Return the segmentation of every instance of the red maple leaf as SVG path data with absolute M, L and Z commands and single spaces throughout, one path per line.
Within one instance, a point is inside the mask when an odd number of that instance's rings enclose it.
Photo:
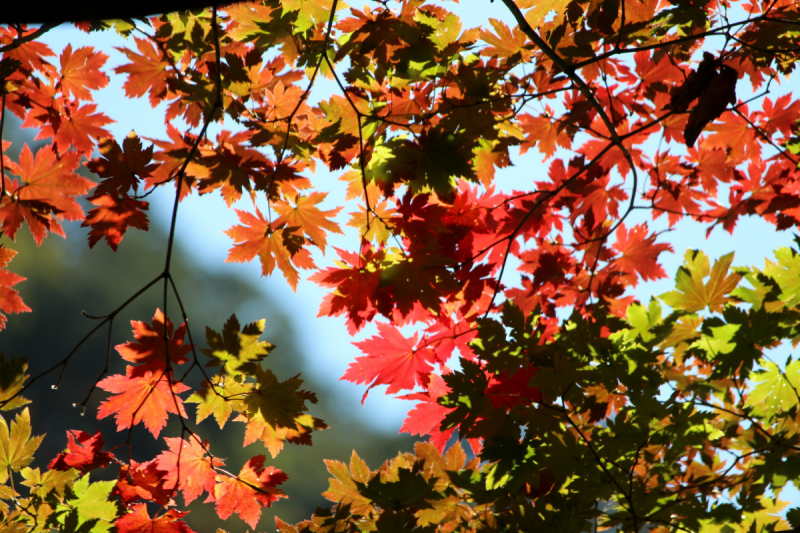
M 182 417 L 186 417 L 183 400 L 177 395 L 191 388 L 182 383 L 171 381 L 169 374 L 164 371 L 139 370 L 137 367 L 127 366 L 126 375 L 110 375 L 98 383 L 99 388 L 115 394 L 100 404 L 98 412 L 98 419 L 102 419 L 110 415 L 115 415 L 118 431 L 128 428 L 143 421 L 146 428 L 156 437 L 165 426 L 169 413 L 178 414 Z
M 11 289 L 16 284 L 27 279 L 4 269 L 18 252 L 0 245 L 0 330 L 4 329 L 7 319 L 6 314 L 13 313 L 29 312 L 32 310 L 26 305 L 25 305 L 17 290 Z M 0 215 L 2 214 L 2 210 L 0 210 Z
M 157 308 L 152 320 L 152 326 L 144 322 L 133 320 L 131 322 L 134 338 L 139 342 L 128 342 L 124 344 L 117 345 L 116 349 L 122 358 L 129 362 L 143 365 L 136 368 L 140 371 L 147 370 L 158 371 L 166 368 L 167 352 L 171 362 L 180 365 L 189 360 L 185 357 L 191 350 L 192 346 L 185 343 L 186 327 L 185 322 L 176 331 L 172 322 L 167 318 L 165 327 L 165 316 L 161 310 Z M 168 340 L 169 345 L 165 346 L 165 336 Z
M 501 408 L 510 409 L 520 403 L 541 402 L 541 396 L 539 388 L 530 385 L 531 378 L 536 374 L 537 368 L 533 365 L 519 370 L 509 377 L 509 372 L 505 371 L 499 374 L 491 375 L 485 393 L 495 408 Z
M 299 279 L 299 273 L 295 267 L 306 269 L 316 268 L 308 250 L 303 247 L 304 238 L 293 233 L 284 227 L 277 227 L 266 219 L 256 207 L 256 215 L 240 210 L 236 210 L 239 220 L 245 225 L 236 225 L 225 231 L 225 234 L 232 238 L 235 244 L 229 251 L 226 262 L 250 262 L 257 254 L 262 264 L 262 275 L 266 276 L 270 275 L 276 266 L 281 270 L 292 288 L 296 290 Z
M 6 178 L 6 196 L 0 200 L 0 217 L 1 231 L 13 239 L 22 222 L 26 220 L 36 243 L 40 245 L 48 230 L 61 236 L 65 236 L 58 219 L 75 220 L 83 220 L 84 214 L 75 197 L 84 195 L 94 186 L 93 182 L 74 173 L 80 162 L 80 156 L 75 153 L 67 153 L 58 158 L 49 145 L 39 149 L 34 157 L 27 144 L 21 150 L 18 169 L 20 181 L 12 181 Z
M 182 519 L 187 513 L 172 509 L 157 518 L 150 518 L 145 502 L 133 505 L 130 512 L 117 519 L 115 523 L 118 533 L 194 533 Z
M 101 52 L 95 52 L 93 47 L 80 47 L 73 52 L 71 44 L 67 44 L 60 57 L 61 66 L 59 86 L 66 99 L 72 94 L 76 99 L 85 100 L 93 100 L 90 89 L 95 90 L 108 86 L 109 78 L 99 70 L 109 57 Z
M 214 469 L 224 465 L 224 461 L 218 458 L 213 458 L 207 453 L 208 443 L 201 445 L 196 436 L 187 441 L 181 438 L 174 438 L 164 437 L 170 449 L 162 453 L 156 458 L 158 468 L 166 473 L 164 485 L 167 490 L 182 490 L 185 503 L 187 505 L 196 499 L 205 491 L 213 495 L 216 482 L 216 473 Z
M 430 441 L 442 452 L 448 441 L 455 431 L 455 427 L 441 431 L 441 423 L 447 414 L 455 410 L 438 404 L 438 399 L 451 391 L 442 378 L 436 374 L 430 374 L 427 391 L 409 394 L 400 398 L 410 400 L 419 400 L 415 407 L 408 413 L 399 431 L 422 436 L 430 435 Z
M 81 226 L 91 228 L 88 238 L 90 249 L 103 237 L 109 245 L 115 252 L 124 235 L 130 226 L 145 231 L 149 230 L 149 220 L 145 212 L 149 207 L 148 202 L 129 197 L 112 194 L 105 194 L 101 195 L 93 195 L 87 199 L 97 207 L 89 211 Z
M 779 132 L 785 137 L 789 137 L 796 127 L 797 116 L 800 116 L 800 99 L 790 103 L 793 94 L 789 93 L 781 96 L 773 104 L 772 100 L 768 97 L 764 99 L 763 108 L 763 118 L 760 122 L 759 126 L 769 135 Z
M 571 140 L 564 127 L 557 122 L 553 122 L 549 116 L 545 116 L 533 117 L 528 114 L 522 114 L 519 118 L 521 127 L 526 136 L 526 140 L 520 145 L 520 155 L 525 154 L 529 148 L 537 145 L 540 152 L 548 159 L 554 155 L 558 145 L 564 148 L 569 148 L 571 144 Z M 550 116 L 553 116 L 553 111 L 548 107 L 547 111 Z
M 54 458 L 48 465 L 49 469 L 64 471 L 74 468 L 82 473 L 86 473 L 97 468 L 104 467 L 114 458 L 110 452 L 101 452 L 105 442 L 99 430 L 92 436 L 82 430 L 67 430 L 68 442 L 67 449 Z
M 347 313 L 348 318 L 347 323 L 348 332 L 352 335 L 362 328 L 366 322 L 371 321 L 377 311 L 374 301 L 376 291 L 380 282 L 380 275 L 377 267 L 384 254 L 382 250 L 373 251 L 371 244 L 366 243 L 359 254 L 352 253 L 336 248 L 337 252 L 343 261 L 336 261 L 338 267 L 330 267 L 313 275 L 308 279 L 325 287 L 334 288 L 333 292 L 326 294 L 321 304 L 318 316 L 337 316 Z
M 380 336 L 373 336 L 366 340 L 354 343 L 366 356 L 357 358 L 348 368 L 342 378 L 358 384 L 370 383 L 362 401 L 365 399 L 370 389 L 378 385 L 389 385 L 385 394 L 391 394 L 403 389 L 411 390 L 417 385 L 426 386 L 433 369 L 432 365 L 436 360 L 434 352 L 428 346 L 417 349 L 418 337 L 417 332 L 410 338 L 405 338 L 398 329 L 388 324 L 376 323 Z
M 261 515 L 261 508 L 269 506 L 280 498 L 286 497 L 282 490 L 275 488 L 288 479 L 285 473 L 271 466 L 264 467 L 265 456 L 259 455 L 252 458 L 244 465 L 237 478 L 223 475 L 217 476 L 218 483 L 215 487 L 214 492 L 217 515 L 225 521 L 235 511 L 251 528 L 255 528 Z
M 118 472 L 119 478 L 113 492 L 117 496 L 127 505 L 137 500 L 146 500 L 162 505 L 167 505 L 170 501 L 172 491 L 165 487 L 164 472 L 159 469 L 155 459 L 142 463 L 131 460 L 130 465 L 123 465 Z
M 253 135 L 249 132 L 241 132 L 234 134 L 228 131 L 223 130 L 217 137 L 216 143 L 200 148 L 201 159 L 191 162 L 187 169 L 188 173 L 199 178 L 198 184 L 199 194 L 205 194 L 219 188 L 228 207 L 240 199 L 245 190 L 253 194 L 253 182 L 257 183 L 264 180 L 263 176 L 270 166 L 267 158 L 257 150 L 243 146 Z
M 125 194 L 131 189 L 137 193 L 139 180 L 149 178 L 159 165 L 151 162 L 153 157 L 153 146 L 143 149 L 141 141 L 134 131 L 131 131 L 123 141 L 122 148 L 113 138 L 104 138 L 99 140 L 99 149 L 101 156 L 86 163 L 87 168 L 103 179 L 95 190 L 95 196 L 105 193 Z
M 659 254 L 666 251 L 673 252 L 672 245 L 665 243 L 655 244 L 657 235 L 648 235 L 648 229 L 646 224 L 637 225 L 628 231 L 623 223 L 616 231 L 616 241 L 612 246 L 622 254 L 614 263 L 619 270 L 628 275 L 627 280 L 631 286 L 636 286 L 638 282 L 637 275 L 646 281 L 663 278 L 667 276 L 665 271 L 658 261 Z

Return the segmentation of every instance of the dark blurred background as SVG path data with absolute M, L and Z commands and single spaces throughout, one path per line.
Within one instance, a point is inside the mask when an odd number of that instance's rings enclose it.
M 337 406 L 337 398 L 303 371 L 313 358 L 299 351 L 294 339 L 313 330 L 313 324 L 294 324 L 281 311 L 282 307 L 252 281 L 205 271 L 192 264 L 178 245 L 173 256 L 172 272 L 190 320 L 194 343 L 205 348 L 205 325 L 219 331 L 230 315 L 235 312 L 242 324 L 263 318 L 268 321 L 263 339 L 277 346 L 264 363 L 282 380 L 302 372 L 304 388 L 318 393 L 319 403 L 311 408 L 311 414 L 326 421 L 330 429 L 314 434 L 312 447 L 288 444 L 274 460 L 260 442 L 242 448 L 244 424 L 229 422 L 221 432 L 211 416 L 196 429 L 210 441 L 212 453 L 226 459 L 228 469 L 237 473 L 247 459 L 259 453 L 268 456 L 266 462 L 286 472 L 290 479 L 282 486 L 289 497 L 264 510 L 257 531 L 274 531 L 274 515 L 292 524 L 310 516 L 316 507 L 330 505 L 320 494 L 328 488 L 328 474 L 322 459 L 348 461 L 354 447 L 373 469 L 400 451 L 410 451 L 414 442 L 409 437 L 376 432 Z M 115 254 L 102 242 L 89 250 L 85 231 L 76 224 L 65 224 L 67 239 L 50 234 L 38 248 L 24 225 L 13 242 L 6 236 L 0 237 L 0 243 L 19 252 L 8 268 L 28 279 L 15 287 L 33 312 L 10 316 L 6 329 L 0 332 L 0 350 L 9 358 L 27 357 L 30 373 L 33 377 L 61 361 L 97 322 L 83 317 L 82 311 L 95 316 L 109 313 L 163 270 L 167 238 L 165 227 L 151 226 L 150 232 L 129 231 Z M 68 363 L 59 387 L 54 390 L 60 368 L 41 378 L 23 394 L 33 402 L 30 406 L 34 434 L 47 434 L 32 466 L 42 468 L 67 445 L 66 430 L 79 429 L 92 433 L 100 428 L 109 448 L 124 442 L 128 431 L 117 432 L 113 417 L 97 421 L 97 405 L 109 394 L 96 388 L 87 405 L 85 416 L 73 404 L 82 403 L 105 367 L 108 343 L 108 328 L 102 328 L 75 353 Z M 150 322 L 156 309 L 162 307 L 162 286 L 160 282 L 117 315 L 111 337 L 111 346 L 133 340 L 130 324 L 132 319 Z M 243 531 L 249 527 L 235 515 L 224 522 L 218 519 L 211 504 L 202 504 L 202 498 L 191 505 L 186 521 L 198 533 L 222 528 L 230 532 Z M 167 447 L 162 437 L 180 436 L 180 425 L 173 420 L 157 440 L 139 424 L 133 434 L 132 459 L 139 461 L 149 460 Z M 14 143 L 8 152 L 15 160 L 24 142 L 35 151 L 42 143 L 33 142 L 31 132 L 19 129 L 19 122 L 7 116 L 3 138 Z M 124 373 L 125 363 L 112 348 L 110 373 Z M 178 325 L 181 321 L 178 305 L 173 298 L 168 303 L 169 318 Z M 111 467 L 92 473 L 92 480 L 115 478 L 117 470 Z M 188 403 L 189 425 L 194 429 L 194 405 Z M 115 451 L 121 459 L 128 460 L 128 450 L 121 448 Z M 197 371 L 189 384 L 197 386 L 201 380 Z

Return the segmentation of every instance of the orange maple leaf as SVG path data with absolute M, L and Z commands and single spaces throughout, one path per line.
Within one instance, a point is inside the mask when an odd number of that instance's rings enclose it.
M 324 211 L 315 206 L 326 198 L 327 193 L 319 192 L 313 192 L 307 196 L 296 196 L 294 202 L 296 206 L 291 206 L 288 202 L 282 201 L 275 202 L 273 209 L 281 216 L 275 222 L 276 227 L 285 224 L 290 227 L 298 227 L 309 237 L 312 242 L 323 251 L 327 243 L 325 231 L 342 234 L 339 225 L 329 220 L 334 217 L 341 211 L 342 207 Z
M 180 438 L 174 438 L 164 437 L 170 449 L 158 455 L 156 459 L 159 470 L 166 472 L 164 483 L 164 488 L 171 490 L 182 490 L 186 506 L 200 496 L 204 491 L 213 496 L 216 481 L 216 475 L 215 468 L 223 466 L 224 460 L 217 458 L 213 458 L 208 454 L 208 442 L 201 445 L 197 437 L 193 437 L 187 440 Z
M 148 93 L 150 104 L 154 108 L 167 96 L 167 82 L 168 76 L 165 75 L 169 66 L 162 54 L 150 40 L 133 37 L 140 54 L 126 48 L 116 48 L 125 55 L 132 62 L 114 68 L 114 72 L 118 74 L 123 73 L 128 74 L 128 78 L 123 86 L 126 96 L 130 98 L 143 96 Z
M 275 488 L 289 478 L 285 473 L 271 466 L 264 467 L 265 456 L 259 455 L 252 458 L 244 465 L 237 478 L 222 475 L 216 476 L 219 483 L 215 486 L 214 493 L 217 515 L 225 521 L 235 511 L 251 528 L 255 528 L 261 515 L 261 508 L 269 506 L 280 498 L 286 497 L 282 490 Z
M 638 282 L 637 275 L 646 281 L 667 277 L 665 270 L 658 262 L 658 257 L 663 251 L 673 252 L 672 245 L 665 243 L 655 244 L 656 234 L 648 235 L 648 229 L 646 224 L 637 225 L 628 231 L 623 223 L 616 231 L 616 241 L 612 246 L 623 254 L 614 263 L 619 270 L 628 275 L 628 281 L 631 286 L 636 286 Z
M 257 254 L 262 264 L 262 275 L 267 276 L 271 274 L 276 266 L 281 270 L 291 286 L 295 291 L 299 280 L 299 274 L 296 267 L 307 269 L 316 268 L 308 250 L 303 247 L 305 239 L 283 227 L 276 227 L 276 223 L 271 224 L 256 207 L 256 215 L 240 210 L 236 210 L 239 220 L 245 225 L 236 225 L 225 231 L 225 234 L 232 238 L 235 244 L 229 251 L 226 262 L 250 262 Z
M 0 230 L 13 239 L 22 223 L 25 220 L 38 246 L 49 231 L 65 237 L 58 219 L 79 220 L 84 219 L 84 213 L 75 198 L 84 195 L 94 186 L 93 182 L 74 173 L 80 162 L 80 156 L 75 153 L 67 153 L 58 158 L 50 146 L 39 149 L 34 157 L 26 143 L 21 150 L 18 169 L 20 181 L 13 181 L 6 178 L 6 196 L 0 200 Z
M 153 317 L 152 326 L 144 322 L 133 320 L 131 322 L 134 338 L 139 342 L 128 342 L 124 344 L 117 345 L 116 349 L 123 359 L 132 363 L 143 364 L 138 369 L 157 370 L 166 369 L 167 353 L 171 362 L 179 365 L 188 361 L 186 355 L 191 351 L 192 345 L 185 343 L 184 338 L 186 334 L 186 323 L 183 323 L 176 331 L 172 322 L 167 318 L 165 323 L 165 316 L 161 310 L 157 309 Z M 165 338 L 169 340 L 165 347 Z
M 188 513 L 179 511 L 175 509 L 171 509 L 159 517 L 150 518 L 145 502 L 133 505 L 130 512 L 117 519 L 115 523 L 118 533 L 194 533 L 182 519 Z
M 73 52 L 71 44 L 67 44 L 60 57 L 61 67 L 61 78 L 58 84 L 67 99 L 71 93 L 76 99 L 93 101 L 90 89 L 95 90 L 108 86 L 109 78 L 99 70 L 107 62 L 108 56 L 99 51 L 95 52 L 93 47 L 80 47 Z
M 182 417 L 186 418 L 183 400 L 177 395 L 191 388 L 182 383 L 173 381 L 165 371 L 140 370 L 136 367 L 128 366 L 125 375 L 111 375 L 99 382 L 97 386 L 115 395 L 101 403 L 98 412 L 98 420 L 115 414 L 118 432 L 129 427 L 142 422 L 155 438 L 166 425 L 168 413 L 178 414 Z

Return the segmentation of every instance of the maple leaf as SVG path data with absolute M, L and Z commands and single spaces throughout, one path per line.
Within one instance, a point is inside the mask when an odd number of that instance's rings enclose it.
M 337 267 L 330 267 L 313 275 L 308 279 L 326 287 L 335 288 L 334 292 L 326 294 L 321 304 L 318 316 L 337 316 L 347 313 L 348 317 L 347 324 L 348 331 L 351 335 L 359 330 L 374 317 L 377 311 L 374 300 L 380 281 L 378 266 L 383 255 L 382 251 L 374 251 L 371 244 L 365 242 L 359 255 L 335 248 L 342 261 L 336 261 Z
M 219 188 L 228 207 L 240 199 L 243 191 L 248 190 L 253 198 L 253 182 L 258 183 L 265 180 L 264 175 L 269 169 L 269 161 L 261 152 L 243 146 L 244 142 L 252 137 L 251 132 L 241 132 L 234 134 L 228 131 L 222 131 L 217 138 L 217 142 L 212 146 L 205 146 L 200 150 L 201 158 L 191 163 L 187 169 L 189 173 L 199 177 L 198 186 L 200 194 L 205 194 Z
M 128 505 L 137 500 L 151 501 L 160 505 L 165 505 L 169 503 L 172 491 L 165 488 L 164 472 L 159 469 L 155 459 L 142 463 L 131 460 L 130 465 L 123 465 L 118 472 L 119 478 L 113 492 L 114 495 L 119 497 L 124 504 Z
M 676 289 L 658 296 L 662 301 L 677 311 L 692 313 L 707 308 L 713 312 L 720 312 L 727 303 L 734 301 L 727 295 L 735 289 L 742 276 L 736 273 L 728 274 L 729 268 L 733 260 L 733 253 L 726 254 L 718 259 L 711 268 L 708 256 L 701 251 L 693 250 L 687 250 L 684 261 L 684 265 L 680 267 L 676 276 Z M 704 283 L 705 276 L 710 276 L 708 283 Z
M 267 220 L 256 207 L 256 215 L 236 209 L 239 220 L 245 225 L 236 225 L 225 231 L 225 234 L 232 238 L 235 244 L 230 250 L 225 262 L 248 262 L 258 255 L 262 265 L 262 275 L 266 276 L 270 275 L 276 266 L 281 270 L 291 286 L 295 291 L 299 280 L 299 273 L 295 267 L 306 269 L 314 268 L 315 266 L 309 252 L 302 246 L 306 239 L 291 232 L 286 227 L 278 227 Z
M 96 90 L 108 86 L 109 78 L 99 70 L 109 58 L 101 52 L 95 52 L 93 47 L 80 47 L 73 52 L 71 44 L 67 44 L 60 57 L 61 67 L 61 78 L 58 85 L 66 98 L 71 94 L 77 99 L 86 100 L 93 100 L 89 90 Z
M 362 403 L 371 389 L 378 385 L 388 385 L 386 393 L 391 394 L 403 389 L 411 390 L 417 385 L 426 386 L 433 369 L 432 365 L 436 360 L 435 352 L 426 346 L 417 348 L 418 334 L 416 333 L 410 338 L 405 338 L 398 329 L 388 324 L 377 323 L 379 336 L 374 336 L 364 341 L 354 343 L 366 356 L 356 358 L 349 366 L 342 378 L 355 383 L 368 383 L 368 387 L 362 399 Z
M 141 141 L 135 132 L 131 131 L 123 141 L 122 148 L 113 138 L 103 138 L 99 140 L 98 147 L 102 157 L 96 158 L 86 163 L 87 168 L 103 179 L 96 189 L 95 195 L 110 193 L 126 194 L 131 188 L 135 193 L 138 189 L 139 180 L 148 179 L 157 167 L 156 163 L 151 163 L 153 156 L 153 146 L 143 149 Z
M 342 234 L 339 225 L 329 220 L 335 216 L 341 211 L 342 207 L 338 207 L 332 210 L 322 211 L 315 206 L 326 198 L 327 193 L 313 192 L 307 196 L 298 196 L 294 199 L 295 207 L 286 202 L 276 202 L 272 208 L 281 216 L 275 222 L 276 227 L 284 223 L 290 227 L 298 227 L 310 238 L 312 242 L 324 252 L 326 241 L 325 230 L 335 233 Z
M 140 54 L 126 48 L 115 48 L 126 55 L 131 62 L 114 68 L 114 72 L 118 74 L 123 73 L 129 75 L 122 87 L 129 98 L 142 96 L 148 92 L 150 104 L 154 108 L 167 96 L 167 78 L 165 74 L 169 65 L 164 59 L 162 54 L 150 40 L 133 37 Z
M 168 135 L 171 141 L 151 140 L 162 150 L 155 153 L 153 158 L 160 163 L 152 173 L 150 177 L 145 180 L 145 188 L 149 189 L 173 179 L 175 175 L 183 166 L 187 159 L 192 148 L 197 141 L 197 137 L 189 133 L 181 134 L 181 132 L 170 123 L 166 125 Z M 195 177 L 189 173 L 187 168 L 184 178 L 184 184 L 181 188 L 181 200 L 190 194 L 195 184 Z M 202 143 L 197 146 L 202 148 Z
M 118 432 L 141 422 L 157 438 L 161 430 L 165 427 L 169 413 L 178 414 L 182 417 L 186 417 L 182 399 L 177 395 L 191 388 L 182 383 L 173 381 L 165 371 L 140 370 L 132 366 L 128 366 L 125 375 L 110 375 L 96 385 L 106 391 L 116 394 L 101 403 L 98 412 L 98 420 L 115 414 Z
M 525 13 L 525 18 L 531 26 L 535 29 L 542 25 L 545 21 L 545 17 L 554 10 L 556 12 L 556 21 L 563 18 L 566 12 L 566 8 L 571 0 L 522 0 L 516 3 L 520 9 L 528 9 Z
M 21 150 L 18 169 L 20 181 L 6 180 L 6 196 L 0 200 L 0 220 L 2 232 L 14 239 L 18 229 L 25 220 L 38 246 L 49 231 L 65 237 L 58 219 L 63 218 L 71 221 L 83 219 L 84 214 L 75 197 L 84 195 L 94 186 L 93 182 L 74 173 L 81 159 L 76 153 L 65 154 L 58 158 L 50 147 L 40 148 L 34 157 L 26 143 Z
M 81 155 L 89 155 L 93 152 L 95 145 L 94 139 L 110 137 L 112 135 L 103 126 L 115 122 L 101 112 L 96 114 L 97 104 L 89 104 L 80 106 L 78 102 L 71 102 L 65 104 L 63 113 L 57 116 L 54 120 L 44 123 L 41 127 L 36 139 L 40 139 L 53 137 L 54 146 L 58 154 L 62 156 L 68 152 L 72 146 Z
M 286 474 L 272 466 L 264 467 L 265 456 L 259 454 L 246 462 L 237 478 L 221 475 L 217 476 L 217 484 L 214 490 L 217 514 L 223 520 L 228 518 L 234 512 L 252 528 L 255 528 L 261 515 L 261 508 L 269 506 L 278 499 L 287 497 L 282 490 L 275 488 L 289 478 Z
M 325 460 L 326 467 L 335 478 L 329 478 L 330 484 L 329 489 L 321 494 L 327 499 L 341 505 L 349 505 L 352 512 L 365 516 L 374 508 L 371 501 L 361 494 L 356 483 L 368 483 L 374 475 L 363 460 L 358 455 L 353 449 L 349 466 L 343 462 L 332 460 Z
M 10 288 L 18 283 L 27 279 L 4 269 L 18 252 L 0 245 L 0 331 L 4 328 L 7 321 L 6 314 L 13 313 L 29 312 L 32 310 L 26 305 L 25 305 L 17 290 Z
M 551 118 L 546 116 L 533 117 L 527 113 L 520 116 L 520 126 L 526 135 L 525 140 L 520 147 L 520 155 L 526 153 L 528 149 L 536 145 L 541 153 L 548 159 L 552 157 L 555 153 L 557 145 L 568 149 L 571 145 L 571 141 L 569 136 L 562 125 L 557 122 L 553 122 Z M 552 117 L 553 113 L 548 107 L 548 112 Z
M 90 482 L 88 473 L 73 483 L 70 498 L 66 498 L 63 504 L 58 505 L 55 519 L 60 525 L 60 529 L 66 531 L 90 531 L 94 533 L 105 533 L 110 530 L 119 512 L 116 502 L 110 501 L 110 493 L 115 485 L 115 481 L 106 481 Z
M 172 322 L 166 318 L 161 310 L 157 308 L 152 320 L 152 326 L 144 322 L 133 320 L 131 322 L 134 338 L 139 342 L 129 342 L 115 346 L 123 360 L 140 365 L 136 372 L 150 371 L 157 372 L 167 368 L 167 360 L 179 365 L 188 361 L 187 354 L 191 352 L 192 345 L 185 344 L 184 338 L 186 334 L 186 323 L 182 324 L 176 331 Z
M 796 100 L 790 103 L 792 96 L 791 94 L 784 94 L 776 99 L 774 103 L 768 97 L 764 99 L 763 110 L 763 119 L 760 125 L 767 134 L 771 135 L 779 131 L 784 137 L 788 137 L 794 130 L 797 119 L 800 114 L 800 100 Z
M 190 403 L 198 403 L 196 418 L 198 424 L 212 414 L 220 428 L 224 427 L 234 410 L 245 410 L 241 405 L 242 400 L 252 389 L 252 383 L 241 383 L 230 376 L 214 376 L 211 381 L 204 381 L 201 388 L 193 393 L 185 402 Z
M 296 376 L 280 383 L 271 370 L 256 367 L 255 375 L 257 379 L 257 384 L 248 394 L 244 401 L 247 407 L 247 414 L 249 418 L 257 417 L 265 423 L 275 426 L 293 427 L 295 418 L 307 410 L 304 396 L 299 388 L 303 381 Z
M 74 468 L 83 473 L 105 466 L 115 457 L 110 453 L 101 451 L 105 442 L 98 429 L 93 436 L 81 430 L 67 430 L 68 442 L 67 449 L 54 458 L 48 465 L 49 469 L 64 471 Z
M 34 459 L 33 454 L 40 445 L 44 435 L 31 437 L 30 409 L 26 408 L 16 416 L 9 426 L 5 419 L 0 415 L 0 484 L 6 484 L 12 471 L 19 471 Z
M 441 454 L 456 429 L 441 429 L 442 420 L 453 410 L 438 403 L 439 398 L 449 393 L 450 389 L 446 384 L 442 377 L 436 374 L 430 374 L 427 389 L 423 392 L 408 394 L 400 398 L 410 400 L 418 400 L 416 406 L 409 411 L 400 429 L 401 432 L 422 436 L 430 435 L 430 442 L 434 444 Z
M 524 48 L 528 43 L 528 39 L 519 27 L 514 27 L 513 30 L 500 20 L 490 17 L 489 22 L 496 34 L 491 33 L 488 29 L 481 28 L 480 33 L 481 39 L 490 45 L 481 50 L 481 55 L 494 56 L 507 59 L 518 53 L 522 55 L 523 59 L 527 59 L 531 55 L 530 51 Z
M 637 275 L 646 281 L 667 277 L 663 268 L 658 262 L 658 256 L 663 252 L 668 251 L 672 253 L 673 249 L 671 245 L 664 243 L 655 244 L 656 234 L 648 236 L 648 229 L 646 224 L 637 225 L 628 231 L 623 223 L 616 231 L 616 242 L 612 246 L 622 254 L 614 263 L 620 271 L 630 276 L 630 284 L 635 287 L 638 282 Z
M 206 341 L 209 347 L 200 351 L 211 359 L 205 366 L 210 367 L 221 366 L 220 374 L 228 376 L 235 376 L 243 373 L 249 375 L 254 374 L 256 366 L 274 349 L 274 345 L 267 342 L 258 340 L 263 333 L 266 321 L 264 319 L 244 325 L 243 329 L 234 313 L 225 323 L 221 335 L 207 326 L 206 331 Z
M 201 444 L 196 436 L 188 439 L 164 437 L 169 449 L 157 456 L 156 463 L 159 470 L 165 473 L 164 480 L 164 488 L 168 490 L 181 490 L 186 506 L 197 498 L 205 491 L 213 495 L 216 483 L 216 468 L 224 466 L 224 460 L 209 455 L 207 442 Z
M 246 422 L 246 426 L 243 446 L 247 446 L 260 439 L 273 458 L 277 456 L 284 447 L 285 442 L 302 445 L 312 445 L 312 432 L 323 430 L 329 427 L 324 421 L 308 414 L 301 414 L 295 417 L 293 426 L 282 426 L 276 423 L 272 424 L 268 423 L 260 416 L 249 417 L 243 414 L 233 420 Z
M 380 274 L 381 288 L 391 293 L 396 307 L 402 317 L 406 317 L 420 306 L 425 309 L 436 311 L 441 306 L 440 296 L 447 291 L 456 291 L 461 287 L 444 267 L 452 262 L 442 254 L 437 252 L 430 253 L 418 244 L 416 249 L 405 253 L 398 251 L 387 254 L 385 259 L 382 263 L 382 269 Z
M 149 230 L 149 220 L 145 212 L 149 207 L 148 202 L 114 194 L 103 194 L 101 195 L 93 195 L 87 199 L 96 207 L 90 210 L 81 226 L 91 228 L 88 238 L 90 248 L 94 247 L 103 237 L 111 249 L 116 251 L 128 228 L 131 227 L 145 231 Z
M 160 516 L 155 518 L 151 518 L 147 510 L 147 505 L 144 503 L 138 503 L 131 506 L 131 511 L 118 518 L 115 523 L 118 533 L 194 533 L 182 519 L 188 513 L 174 509 L 170 509 Z

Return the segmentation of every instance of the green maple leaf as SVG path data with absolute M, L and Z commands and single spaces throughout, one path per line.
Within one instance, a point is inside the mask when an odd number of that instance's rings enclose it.
M 777 262 L 765 261 L 764 273 L 776 281 L 781 290 L 781 294 L 778 298 L 788 307 L 794 307 L 800 304 L 800 255 L 790 248 L 786 247 L 782 247 L 774 252 Z
M 110 493 L 117 483 L 115 480 L 90 483 L 88 473 L 73 484 L 72 488 L 73 498 L 67 499 L 56 507 L 56 520 L 61 526 L 59 530 L 69 532 L 92 533 L 105 533 L 111 529 L 119 513 L 119 509 L 115 503 L 109 500 Z
M 211 384 L 204 380 L 203 387 L 192 394 L 185 402 L 198 404 L 195 420 L 199 423 L 212 414 L 221 429 L 222 429 L 234 411 L 244 409 L 241 402 L 252 388 L 252 383 L 242 383 L 229 376 L 214 376 Z
M 212 360 L 205 366 L 212 367 L 221 366 L 220 374 L 234 376 L 240 374 L 252 375 L 258 363 L 266 357 L 274 349 L 273 345 L 267 342 L 258 340 L 263 333 L 265 324 L 265 319 L 245 325 L 243 329 L 234 313 L 225 324 L 221 334 L 210 328 L 206 327 L 206 338 L 209 348 L 200 350 Z
M 713 360 L 722 355 L 731 353 L 737 346 L 736 342 L 732 342 L 741 325 L 737 324 L 726 324 L 726 325 L 715 327 L 710 327 L 711 335 L 704 335 L 698 340 L 693 343 L 689 348 L 699 348 L 706 352 L 709 360 Z
M 11 471 L 18 471 L 33 460 L 33 454 L 39 447 L 44 435 L 31 437 L 30 411 L 26 407 L 11 423 L 10 428 L 5 419 L 0 416 L 0 484 L 4 484 L 8 479 Z
M 397 472 L 397 480 L 390 481 L 384 480 L 379 476 L 373 477 L 368 483 L 356 482 L 359 493 L 384 509 L 399 510 L 414 506 L 421 508 L 427 508 L 431 506 L 424 501 L 432 494 L 435 483 L 434 479 L 426 480 L 416 471 L 400 468 Z
M 248 418 L 260 417 L 268 424 L 273 426 L 278 425 L 286 427 L 295 427 L 295 418 L 307 410 L 304 397 L 300 393 L 299 388 L 303 381 L 296 376 L 283 382 L 279 382 L 271 370 L 263 370 L 257 367 L 255 373 L 257 381 L 256 387 L 248 394 L 245 400 Z
M 703 252 L 695 250 L 687 250 L 683 266 L 679 268 L 676 278 L 676 290 L 665 293 L 659 296 L 662 301 L 677 311 L 692 313 L 707 308 L 714 313 L 722 310 L 725 305 L 733 300 L 727 295 L 735 289 L 742 276 L 737 273 L 727 274 L 733 259 L 733 252 L 723 256 L 710 267 L 709 257 Z M 703 281 L 709 276 L 708 283 Z
M 634 340 L 636 336 L 640 336 L 645 343 L 655 338 L 655 334 L 651 332 L 653 328 L 662 322 L 662 306 L 654 297 L 650 302 L 647 308 L 638 303 L 634 303 L 627 308 L 626 315 L 627 321 L 633 327 L 628 336 L 630 340 Z
M 800 360 L 790 361 L 786 366 L 785 373 L 781 371 L 777 364 L 762 360 L 761 364 L 766 370 L 751 374 L 751 378 L 756 384 L 748 395 L 745 405 L 752 408 L 755 414 L 765 417 L 770 417 L 781 412 L 787 412 L 800 403 L 798 399 L 798 387 L 800 387 Z
M 519 308 L 510 301 L 503 304 L 502 321 L 485 318 L 478 319 L 478 337 L 469 343 L 476 355 L 487 363 L 487 370 L 498 373 L 508 370 L 510 375 L 531 362 L 535 362 L 535 356 L 542 353 L 546 353 L 549 347 L 539 345 L 539 336 L 534 329 L 537 323 L 539 316 L 531 313 L 527 320 Z M 511 337 L 507 339 L 507 329 Z

